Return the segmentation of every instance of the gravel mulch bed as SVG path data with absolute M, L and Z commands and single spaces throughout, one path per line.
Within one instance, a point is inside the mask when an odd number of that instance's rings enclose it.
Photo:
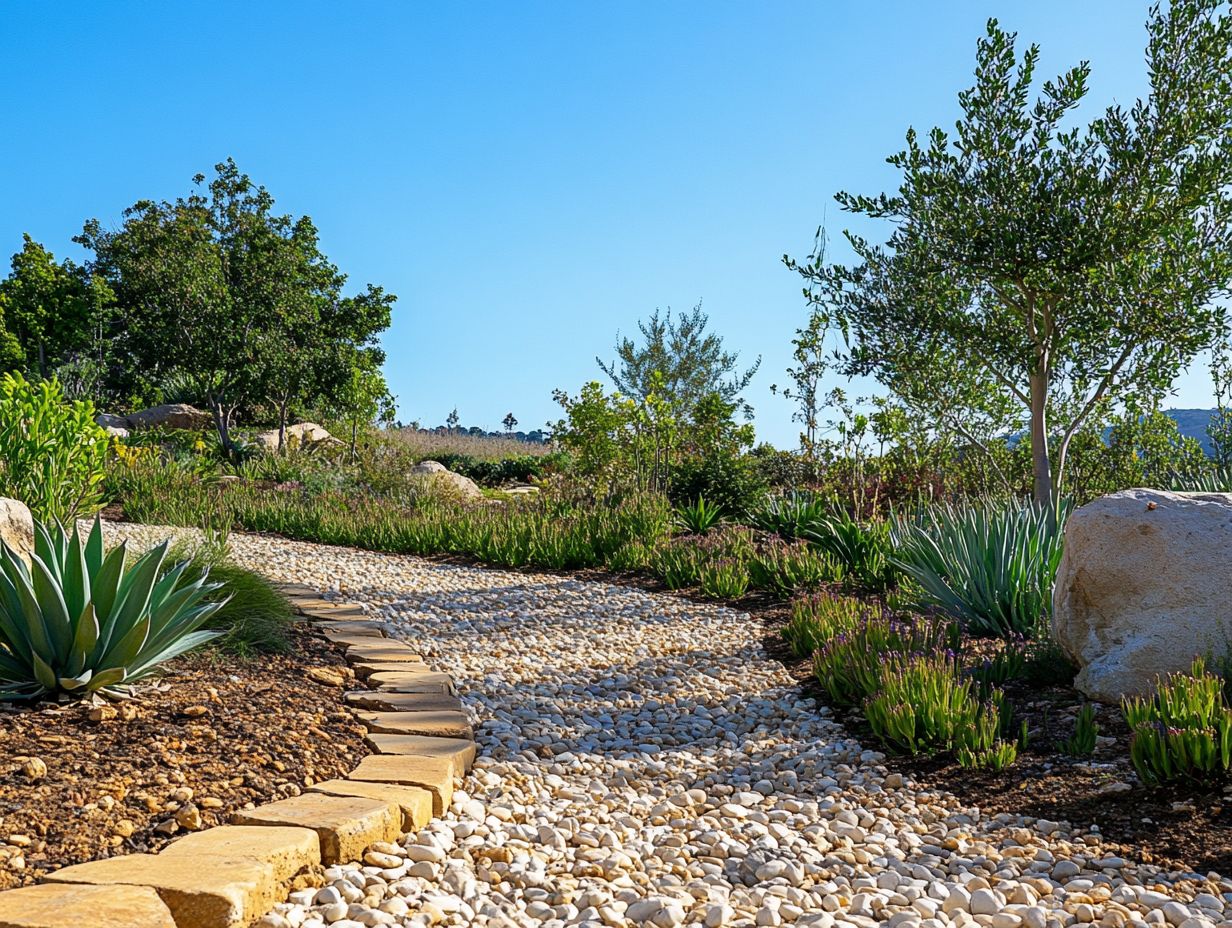
M 306 785 L 347 774 L 366 753 L 362 728 L 342 706 L 342 685 L 350 678 L 340 650 L 308 627 L 295 629 L 292 654 L 241 659 L 205 649 L 168 663 L 165 674 L 142 685 L 132 700 L 26 704 L 0 703 L 0 890 L 33 883 L 45 872 L 93 859 L 158 849 L 178 834 L 227 822 L 234 811 L 300 793 Z

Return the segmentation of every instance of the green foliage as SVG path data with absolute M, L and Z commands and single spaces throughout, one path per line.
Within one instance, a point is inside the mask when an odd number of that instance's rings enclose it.
M 979 449 L 987 436 L 1028 427 L 1035 499 L 1046 507 L 1061 493 L 1069 443 L 1089 418 L 1114 405 L 1159 394 L 1218 333 L 1224 312 L 1219 303 L 1232 277 L 1232 98 L 1225 75 L 1232 73 L 1232 19 L 1223 0 L 1176 0 L 1150 8 L 1146 57 L 1150 94 L 1128 106 L 1109 106 L 1084 127 L 1071 124 L 1073 112 L 1087 96 L 1090 68 L 1085 62 L 1043 84 L 1037 79 L 1038 46 L 1017 55 L 1014 37 L 991 20 L 977 47 L 975 85 L 958 96 L 962 112 L 953 133 L 937 127 L 922 137 L 908 129 L 905 149 L 888 160 L 902 175 L 896 192 L 874 196 L 838 195 L 842 208 L 889 225 L 884 244 L 848 234 L 858 260 L 850 267 L 827 265 L 821 248 L 809 263 L 787 262 L 806 278 L 814 306 L 851 346 L 840 373 L 876 376 L 922 421 L 941 423 Z
M 1205 662 L 1200 657 L 1194 661 L 1189 674 L 1174 673 L 1159 679 L 1155 696 L 1125 698 L 1122 703 L 1124 717 L 1133 731 L 1131 760 L 1140 778 L 1147 784 L 1159 784 L 1181 779 L 1208 781 L 1222 779 L 1232 765 L 1232 710 L 1226 705 L 1223 679 L 1206 670 Z
M 870 608 L 858 599 L 828 594 L 816 594 L 794 599 L 791 604 L 791 617 L 782 630 L 782 635 L 796 657 L 808 657 L 834 637 L 854 631 L 860 623 L 870 615 Z
M 686 532 L 696 534 L 703 534 L 721 524 L 724 520 L 724 513 L 722 507 L 708 503 L 704 497 L 700 496 L 693 502 L 674 507 L 674 521 L 679 528 Z
M 883 665 L 890 656 L 936 652 L 948 642 L 950 633 L 947 624 L 922 618 L 915 621 L 907 622 L 876 614 L 865 614 L 855 628 L 824 638 L 814 654 L 813 672 L 834 705 L 841 707 L 857 706 L 880 689 Z
M 70 535 L 58 524 L 36 523 L 36 548 L 29 567 L 5 544 L 0 554 L 0 694 L 9 697 L 33 697 L 61 692 L 81 696 L 139 681 L 164 662 L 216 636 L 215 632 L 197 631 L 224 602 L 208 599 L 220 586 L 207 583 L 206 570 L 190 578 L 186 561 L 162 573 L 168 543 L 153 548 L 126 568 L 126 548 L 123 544 L 104 555 L 101 523 L 97 520 L 85 541 L 76 529 Z
M 1080 709 L 1075 721 L 1075 729 L 1073 734 L 1063 742 L 1059 744 L 1059 748 L 1068 755 L 1079 757 L 1087 757 L 1093 754 L 1097 743 L 1097 738 L 1100 728 L 1095 719 L 1095 706 L 1090 703 L 1085 703 Z
M 26 504 L 37 519 L 66 522 L 97 511 L 102 505 L 101 487 L 106 469 L 107 435 L 94 421 L 94 407 L 88 400 L 66 401 L 56 380 L 28 383 L 20 373 L 0 375 L 0 496 L 19 499 Z
M 837 582 L 843 579 L 842 568 L 832 556 L 804 542 L 788 542 L 778 538 L 773 538 L 757 548 L 749 564 L 752 583 L 756 588 L 766 590 L 785 600 L 799 593 L 815 590 L 825 584 Z
M 895 655 L 885 662 L 880 689 L 864 705 L 865 717 L 876 735 L 892 747 L 913 754 L 953 751 L 962 766 L 1001 769 L 1013 763 L 1017 755 L 1017 746 L 1000 740 L 1007 712 L 1002 695 L 995 690 L 989 699 L 980 699 L 971 680 L 964 675 L 952 654 L 935 652 L 928 654 Z
M 706 585 L 711 591 L 729 584 L 734 588 L 743 585 L 738 595 L 742 595 L 749 581 L 747 564 L 752 556 L 753 546 L 750 532 L 744 528 L 731 527 L 714 531 L 706 535 L 691 535 L 675 538 L 657 547 L 651 558 L 650 569 L 670 590 Z M 722 571 L 713 566 L 722 563 Z
M 1022 641 L 1011 638 L 993 656 L 967 668 L 967 673 L 977 684 L 982 694 L 987 694 L 995 687 L 1025 676 L 1028 657 L 1027 645 Z
M 913 520 L 898 520 L 894 533 L 894 564 L 921 588 L 924 600 L 955 616 L 974 634 L 1040 636 L 1051 609 L 1053 583 L 1062 552 L 1064 512 L 1055 517 L 1039 506 L 986 502 L 957 507 L 946 505 L 926 508 Z
M 750 579 L 747 563 L 737 558 L 707 558 L 699 564 L 697 581 L 700 592 L 710 598 L 722 600 L 734 600 L 744 596 L 749 587 Z
M 498 487 L 511 483 L 529 483 L 543 479 L 554 473 L 562 472 L 569 463 L 569 456 L 559 451 L 545 454 L 529 454 L 483 459 L 466 454 L 454 453 L 437 454 L 430 457 L 450 470 L 463 475 L 486 487 Z
M 825 501 L 813 494 L 794 490 L 787 494 L 767 496 L 760 505 L 750 512 L 749 518 L 752 525 L 766 532 L 777 534 L 786 539 L 797 539 L 805 537 L 812 525 L 828 516 L 830 507 Z
M 0 371 L 17 368 L 33 378 L 47 378 L 59 366 L 74 359 L 81 352 L 102 353 L 102 331 L 107 320 L 106 306 L 114 296 L 103 279 L 90 275 L 71 261 L 57 264 L 52 254 L 25 233 L 22 250 L 13 256 L 10 277 L 0 282 Z M 2 337 L 7 326 L 11 341 Z
M 833 557 L 841 566 L 846 577 L 857 585 L 871 592 L 883 593 L 894 585 L 895 568 L 891 560 L 891 537 L 889 523 L 874 521 L 861 522 L 840 507 L 832 507 L 828 513 L 813 519 L 802 536 Z
M 628 338 L 621 338 L 616 347 L 617 359 L 610 363 L 595 359 L 601 368 L 624 395 L 644 400 L 654 394 L 664 395 L 677 407 L 684 418 L 691 420 L 696 406 L 707 396 L 716 395 L 725 403 L 740 407 L 739 394 L 745 389 L 760 365 L 760 358 L 747 370 L 740 372 L 737 367 L 738 355 L 724 350 L 722 338 L 715 333 L 706 331 L 709 320 L 698 303 L 690 312 L 673 319 L 670 308 L 662 317 L 657 308 L 648 321 L 637 324 L 644 342 L 639 344 Z

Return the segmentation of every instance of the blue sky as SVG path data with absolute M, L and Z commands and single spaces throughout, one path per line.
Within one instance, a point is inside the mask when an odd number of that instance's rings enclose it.
M 1142 93 L 1145 1 L 827 2 L 318 3 L 265 1 L 260 3 L 26 3 L 0 8 L 0 106 L 6 129 L 0 152 L 0 257 L 15 252 L 25 230 L 59 254 L 82 257 L 70 240 L 89 216 L 113 225 L 132 201 L 185 194 L 192 176 L 228 156 L 273 193 L 281 210 L 314 217 L 326 251 L 357 287 L 373 281 L 398 294 L 386 371 L 403 419 L 438 424 L 456 406 L 464 424 L 496 428 L 509 410 L 529 429 L 557 416 L 550 392 L 600 377 L 594 358 L 657 306 L 686 310 L 700 299 L 729 346 L 764 362 L 748 393 L 760 437 L 785 446 L 796 440 L 789 405 L 768 390 L 784 379 L 793 331 L 806 317 L 797 279 L 779 263 L 784 252 L 804 257 L 822 220 L 837 234 L 848 220 L 831 201 L 834 191 L 877 192 L 895 180 L 883 158 L 901 147 L 905 128 L 953 124 L 957 92 L 970 83 L 976 41 L 989 15 L 1040 45 L 1045 76 L 1086 58 L 1093 62 L 1092 109 Z M 1198 369 L 1178 383 L 1176 406 L 1210 405 L 1209 379 Z

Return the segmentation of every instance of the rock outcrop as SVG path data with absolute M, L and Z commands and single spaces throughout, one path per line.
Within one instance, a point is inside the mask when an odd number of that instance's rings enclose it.
M 408 475 L 413 478 L 432 482 L 438 488 L 467 500 L 475 500 L 484 498 L 482 492 L 476 483 L 469 478 L 451 471 L 437 461 L 425 460 L 411 468 Z
M 307 422 L 287 425 L 285 439 L 288 448 L 300 448 L 322 443 L 341 444 L 341 442 L 333 436 L 323 427 L 314 423 Z M 273 429 L 261 432 L 254 436 L 254 441 L 267 452 L 278 451 L 279 429 Z
M 0 498 L 0 540 L 28 561 L 34 549 L 34 535 L 32 515 L 27 506 L 21 501 L 8 498 Z
M 127 425 L 111 423 L 117 427 L 134 429 L 153 428 L 157 427 L 198 431 L 211 427 L 213 423 L 212 415 L 188 404 L 164 404 L 130 414 L 127 418 Z
M 1065 528 L 1065 549 L 1054 589 L 1053 633 L 1061 646 L 1081 666 L 1075 685 L 1094 699 L 1115 703 L 1122 695 L 1150 693 L 1159 674 L 1187 670 L 1196 655 L 1223 656 L 1232 646 L 1232 598 L 1227 590 L 1232 571 L 1232 494 L 1189 494 L 1139 489 L 1110 494 L 1074 511 Z

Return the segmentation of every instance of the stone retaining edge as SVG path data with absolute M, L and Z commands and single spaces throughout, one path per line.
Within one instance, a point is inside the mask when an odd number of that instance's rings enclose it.
M 388 637 L 383 624 L 357 604 L 329 600 L 303 584 L 277 584 L 298 613 L 318 625 L 328 639 L 345 648 L 345 659 L 368 689 L 343 695 L 369 732 L 366 742 L 374 750 L 345 778 L 312 785 L 299 795 L 235 814 L 232 823 L 184 835 L 156 854 L 123 855 L 66 867 L 47 875 L 40 884 L 0 892 L 0 928 L 79 928 L 83 912 L 91 912 L 90 928 L 245 928 L 285 897 L 295 878 L 309 867 L 355 860 L 368 845 L 417 830 L 449 807 L 455 779 L 467 773 L 475 757 L 474 736 L 450 677 L 430 669 L 407 643 Z

